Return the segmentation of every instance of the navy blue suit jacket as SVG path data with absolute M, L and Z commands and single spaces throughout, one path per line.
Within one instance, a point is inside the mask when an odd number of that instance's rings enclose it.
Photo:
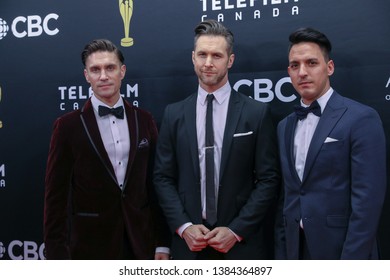
M 294 113 L 288 116 L 278 124 L 278 135 L 284 186 L 284 193 L 281 200 L 279 220 L 276 232 L 276 258 L 283 259 L 298 259 L 299 243 L 299 222 L 302 218 L 309 251 L 313 259 L 378 259 L 376 239 L 376 234 L 386 190 L 386 158 L 384 130 L 379 116 L 376 111 L 369 107 L 344 97 L 334 91 L 324 110 L 313 136 L 308 152 L 302 182 L 298 176 L 294 165 L 293 144 L 297 118 Z

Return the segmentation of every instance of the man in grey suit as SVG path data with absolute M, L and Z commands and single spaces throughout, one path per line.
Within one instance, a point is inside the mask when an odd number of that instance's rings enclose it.
M 330 57 L 331 43 L 323 33 L 310 28 L 304 28 L 296 31 L 290 35 L 289 63 L 288 70 L 293 85 L 301 97 L 301 106 L 296 106 L 296 112 L 291 114 L 279 123 L 278 133 L 284 188 L 284 201 L 282 195 L 278 226 L 276 232 L 276 258 L 285 259 L 378 259 L 376 234 L 386 189 L 386 162 L 385 139 L 382 123 L 377 112 L 369 107 L 340 95 L 331 87 L 329 77 L 334 73 L 334 62 Z
M 199 82 L 198 91 L 184 100 L 167 106 L 161 125 L 156 154 L 154 181 L 159 200 L 173 235 L 171 254 L 174 259 L 263 259 L 268 257 L 264 237 L 264 219 L 278 191 L 279 181 L 278 155 L 276 141 L 276 132 L 267 106 L 232 90 L 228 80 L 228 71 L 234 63 L 233 44 L 233 33 L 218 22 L 210 19 L 199 24 L 195 29 L 194 49 L 192 59 Z M 208 133 L 209 122 L 205 120 L 211 115 L 213 133 Z M 210 134 L 213 139 L 208 143 Z M 207 114 L 208 107 L 212 113 Z

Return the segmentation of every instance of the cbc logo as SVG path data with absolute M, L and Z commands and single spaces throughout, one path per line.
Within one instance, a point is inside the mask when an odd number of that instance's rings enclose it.
M 40 15 L 20 16 L 17 17 L 12 21 L 11 28 L 12 33 L 16 38 L 33 37 L 41 36 L 42 34 L 46 34 L 50 36 L 53 36 L 59 33 L 59 29 L 51 22 L 58 20 L 59 16 L 54 13 L 50 13 L 44 17 L 38 16 Z M 9 30 L 9 27 L 7 23 L 4 19 L 0 18 L 0 40 L 4 38 L 7 34 Z
M 0 259 L 3 258 L 6 251 L 6 250 L 2 242 L 0 242 Z
M 6 21 L 0 18 L 0 40 L 6 36 L 9 29 L 9 26 L 8 26 Z
M 276 98 L 282 102 L 288 103 L 294 101 L 297 97 L 296 95 L 291 93 L 286 96 L 282 91 L 282 87 L 286 84 L 291 84 L 291 79 L 288 77 L 284 77 L 277 81 L 273 91 L 273 84 L 272 80 L 268 79 L 255 79 L 252 81 L 247 79 L 243 79 L 236 82 L 233 86 L 234 90 L 239 91 L 239 88 L 242 86 L 253 88 L 253 97 L 255 100 L 267 103 L 272 101 Z
M 36 242 L 30 241 L 26 241 L 14 240 L 9 243 L 8 248 L 5 247 L 7 246 L 0 241 L 0 259 L 5 258 L 7 251 L 9 259 L 14 260 L 39 260 L 37 259 L 45 260 L 45 246 L 43 242 L 39 247 Z

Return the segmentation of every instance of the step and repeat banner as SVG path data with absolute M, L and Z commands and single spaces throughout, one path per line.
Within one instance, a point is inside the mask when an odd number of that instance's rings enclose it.
M 193 47 L 194 27 L 201 21 L 209 18 L 218 19 L 233 31 L 235 38 L 235 63 L 229 74 L 231 85 L 237 90 L 261 102 L 269 103 L 278 121 L 292 111 L 293 105 L 299 100 L 287 74 L 287 59 L 288 35 L 298 27 L 313 27 L 325 33 L 333 43 L 333 58 L 337 67 L 331 79 L 333 87 L 340 93 L 375 108 L 382 118 L 387 138 L 390 139 L 390 3 L 386 0 L 367 1 L 309 0 L 134 0 L 127 1 L 61 0 L 1 0 L 0 5 L 0 259 L 44 259 L 44 247 L 42 234 L 44 185 L 45 168 L 53 122 L 58 116 L 81 107 L 91 94 L 89 87 L 84 78 L 80 54 L 86 43 L 97 38 L 106 38 L 114 42 L 124 53 L 127 73 L 122 85 L 122 94 L 130 102 L 151 112 L 159 125 L 166 105 L 184 98 L 197 90 L 197 79 L 194 73 L 191 58 Z M 390 259 L 390 195 L 387 194 L 379 231 L 379 242 L 383 258 Z M 133 4 L 133 13 L 128 13 L 119 7 Z

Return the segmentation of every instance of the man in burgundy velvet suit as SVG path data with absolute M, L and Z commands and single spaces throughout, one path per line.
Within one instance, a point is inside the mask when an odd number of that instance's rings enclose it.
M 151 179 L 151 173 L 157 135 L 157 129 L 150 113 L 132 106 L 120 96 L 120 87 L 126 71 L 123 55 L 109 40 L 95 40 L 86 46 L 82 53 L 82 60 L 85 67 L 84 74 L 94 93 L 81 110 L 73 111 L 55 120 L 48 158 L 45 184 L 44 237 L 47 259 L 167 259 L 169 255 L 169 234 L 163 217 L 157 203 Z

